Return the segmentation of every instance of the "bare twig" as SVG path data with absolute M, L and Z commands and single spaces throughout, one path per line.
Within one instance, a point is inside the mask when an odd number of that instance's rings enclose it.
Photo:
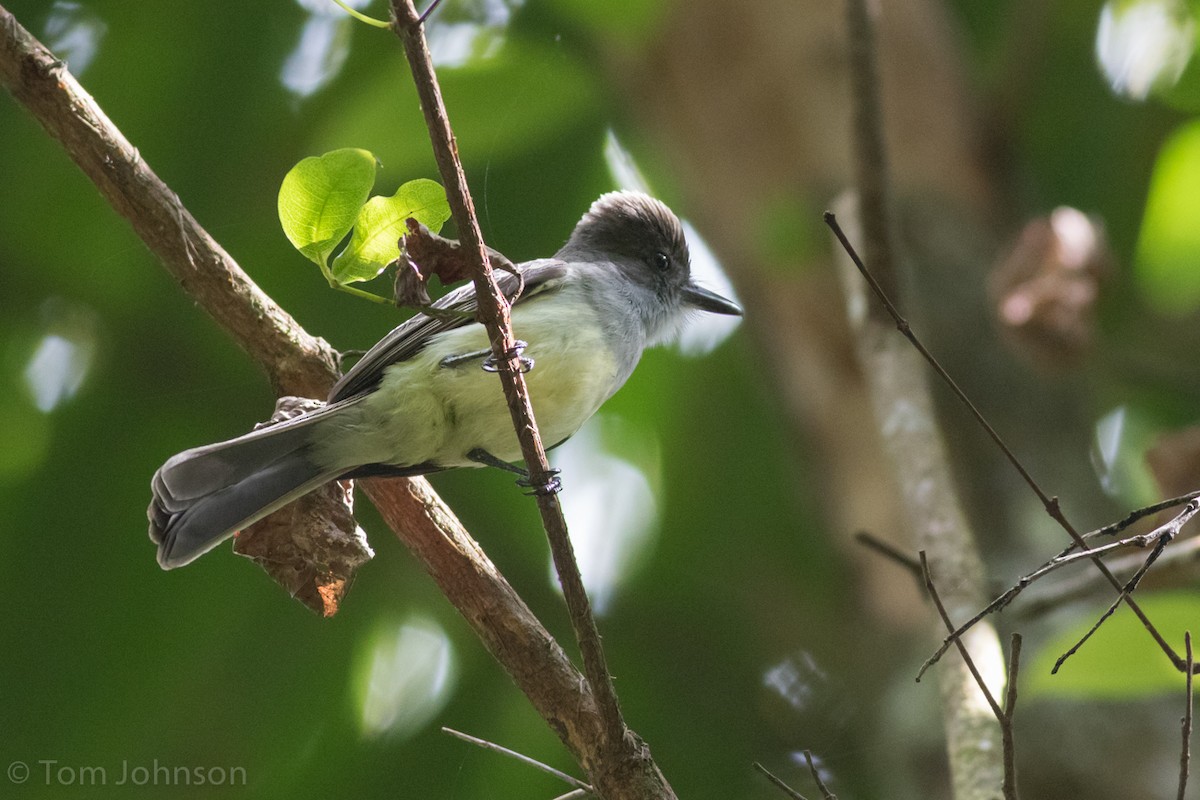
M 766 777 L 770 782 L 794 800 L 808 800 L 802 794 L 791 788 L 788 784 L 768 770 L 765 766 L 758 762 L 754 762 L 753 767 Z
M 1016 778 L 1015 744 L 1013 720 L 1018 696 L 1018 682 L 1022 636 L 1018 633 L 1013 633 L 1011 637 L 1010 657 L 1008 667 L 1008 683 L 1002 718 L 1000 719 L 1004 764 L 1004 783 L 1002 789 L 1005 798 L 1013 800 L 1018 797 Z
M 918 673 L 918 678 L 941 657 L 951 644 L 984 617 L 1007 606 L 1025 589 L 1039 579 L 1060 568 L 1084 560 L 1090 560 L 1121 549 L 1132 548 L 1143 548 L 1154 545 L 1154 549 L 1148 558 L 1141 560 L 1133 576 L 1123 584 L 1121 593 L 1092 629 L 1065 655 L 1063 660 L 1075 652 L 1116 609 L 1121 601 L 1128 601 L 1130 595 L 1150 566 L 1158 559 L 1166 545 L 1177 536 L 1179 531 L 1200 509 L 1197 498 L 1189 496 L 1186 507 L 1176 517 L 1153 531 L 1078 552 L 1074 543 L 1037 569 L 1019 579 L 1016 583 L 944 638 L 940 646 L 923 664 Z M 1123 529 L 1148 513 L 1144 509 L 1132 513 L 1124 520 L 1084 535 L 1081 539 L 1088 540 Z M 1173 500 L 1150 507 L 1156 511 L 1179 504 Z
M 1048 496 L 965 393 L 915 335 L 906 319 L 901 316 L 878 281 L 874 278 L 850 243 L 832 212 L 825 212 L 825 221 L 892 318 L 897 328 L 930 365 L 988 434 L 1031 489 L 1041 500 L 1046 511 L 1070 536 L 1075 546 L 1082 550 L 1087 550 L 1085 541 L 1063 514 L 1057 497 Z M 1183 660 L 1167 642 L 1133 598 L 1123 592 L 1123 585 L 1098 556 L 1089 556 L 1091 561 L 1110 584 L 1115 588 L 1161 649 L 1178 669 L 1184 670 Z M 972 627 L 994 610 L 1002 607 L 1011 601 L 1010 590 L 988 606 L 988 610 L 973 617 L 966 627 Z M 944 654 L 948 646 L 945 642 L 922 668 L 922 672 Z M 955 632 L 948 639 L 958 638 Z
M 1017 800 L 1015 769 L 1015 751 L 1012 724 L 1012 718 L 1017 698 L 1016 681 L 1021 643 L 1021 637 L 1014 634 L 1009 664 L 1009 681 L 1005 708 L 1001 708 L 986 683 L 966 646 L 960 638 L 955 638 L 954 643 L 992 711 L 1000 727 L 1003 750 L 1004 778 L 1002 786 L 1005 800 Z M 925 552 L 921 551 L 919 555 L 926 588 L 947 630 L 952 632 L 955 628 L 933 582 Z
M 1004 713 L 992 694 L 964 643 L 959 639 L 955 639 L 954 643 L 992 711 L 997 719 L 1003 719 Z M 922 550 L 919 555 L 925 586 L 947 630 L 954 630 L 955 626 L 951 620 L 933 581 L 929 568 L 926 553 Z
M 1071 580 L 1042 584 L 1042 589 L 1026 598 L 1019 609 L 1013 609 L 1018 619 L 1030 619 L 1057 609 L 1067 604 L 1086 598 L 1107 587 L 1102 576 L 1094 572 L 1088 572 Z M 1200 537 L 1192 536 L 1177 542 L 1162 554 L 1156 564 L 1156 588 L 1194 583 L 1195 572 L 1191 565 L 1200 560 Z M 1144 555 L 1134 553 L 1107 561 L 1109 568 L 1124 582 L 1144 565 Z
M 420 18 L 412 0 L 391 0 L 395 33 L 403 42 L 455 222 L 467 257 L 472 261 L 481 320 L 487 328 L 500 379 L 535 494 L 583 662 L 584 671 L 603 723 L 596 747 L 578 755 L 601 794 L 608 797 L 633 790 L 630 775 L 643 782 L 640 796 L 675 796 L 643 744 L 625 725 L 569 536 L 560 503 L 550 483 L 553 477 L 537 429 L 510 323 L 508 304 L 495 282 L 434 69 Z
M 1068 659 L 1077 652 L 1116 610 L 1122 601 L 1128 603 L 1144 575 L 1157 560 L 1165 548 L 1176 536 L 1180 527 L 1184 524 L 1200 509 L 1200 505 L 1193 501 L 1179 516 L 1156 531 L 1157 539 L 1153 548 L 1143 564 L 1123 586 L 1119 595 L 1082 638 L 1066 652 L 1058 658 L 1051 671 L 1054 675 Z M 1139 540 L 1145 537 L 1132 537 Z
M 588 793 L 594 793 L 593 788 L 588 784 L 544 763 L 518 752 L 489 741 L 443 726 L 442 731 L 461 740 L 509 757 L 542 771 L 564 782 L 570 786 Z
M 581 789 L 574 789 L 553 799 L 554 800 L 579 800 L 586 797 L 592 796 L 592 793 Z
M 1200 491 L 1195 491 L 1181 496 L 1168 499 L 1134 510 L 1121 520 L 1101 528 L 1085 537 L 1113 535 L 1122 531 L 1144 518 L 1160 512 L 1164 510 L 1186 504 L 1194 500 L 1200 499 Z
M 443 0 L 432 0 L 432 1 L 426 10 L 420 15 L 419 20 L 420 23 L 424 24 L 436 10 L 442 1 Z
M 1181 722 L 1181 731 L 1182 745 L 1180 759 L 1180 769 L 1178 785 L 1177 800 L 1184 800 L 1189 773 L 1190 763 L 1190 739 L 1192 723 L 1194 660 L 1192 642 L 1190 631 L 1185 631 L 1185 655 L 1188 668 L 1186 673 L 1185 700 L 1185 712 Z
M 899 548 L 867 531 L 859 531 L 854 535 L 857 542 L 896 563 L 910 573 L 920 582 L 922 578 L 921 568 L 919 560 Z
M 1160 556 L 1166 543 L 1175 538 L 1180 528 L 1197 513 L 1198 494 L 1162 502 L 1133 512 L 1123 520 L 1084 535 L 1081 540 L 1089 540 L 1124 529 L 1145 516 L 1186 502 L 1187 506 L 1176 517 L 1153 531 L 1081 551 L 1073 544 L 1037 569 L 1021 578 L 1009 588 L 943 639 L 942 643 L 923 664 L 918 673 L 918 678 L 944 654 L 954 641 L 985 617 L 1006 607 L 1022 592 L 1039 579 L 1060 568 L 1081 560 L 1092 560 L 1117 550 L 1136 547 L 1143 548 L 1154 544 L 1155 548 L 1148 559 L 1141 560 L 1132 577 L 1124 583 L 1118 597 L 1096 624 L 1065 656 L 1073 654 L 1117 608 L 1122 601 L 1129 602 L 1131 587 L 1135 587 L 1148 569 Z M 1110 571 L 1122 572 L 1121 567 L 1110 567 Z
M 821 778 L 819 771 L 814 761 L 811 751 L 806 749 L 803 753 L 811 775 L 818 788 L 821 793 L 824 800 L 837 800 L 836 796 L 830 791 Z
M 949 386 L 955 397 L 961 401 L 1025 481 L 1046 506 L 1057 505 L 1057 499 L 1048 497 L 1000 436 L 952 377 L 913 332 L 907 319 L 901 315 L 890 297 L 874 274 L 874 270 L 868 270 L 843 231 L 834 214 L 827 211 L 824 215 L 824 220 L 847 253 L 894 323 L 897 329 L 929 364 L 938 376 Z

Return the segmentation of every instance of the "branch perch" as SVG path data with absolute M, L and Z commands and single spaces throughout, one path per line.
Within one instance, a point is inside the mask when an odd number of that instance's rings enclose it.
M 0 82 L 65 150 L 194 300 L 265 370 L 276 393 L 324 398 L 337 375 L 335 352 L 321 339 L 311 336 L 265 294 L 184 208 L 178 197 L 160 180 L 59 59 L 26 30 L 7 9 L 0 5 Z M 675 797 L 638 739 L 628 732 L 622 737 L 624 759 L 610 759 L 603 745 L 612 735 L 587 681 L 424 479 L 369 479 L 360 483 L 394 532 L 413 553 L 493 655 L 590 775 L 604 798 Z
M 235 261 L 201 226 L 151 168 L 57 57 L 21 26 L 12 14 L 0 5 L 0 82 L 41 124 L 92 181 L 114 210 L 126 218 L 145 244 L 187 293 L 237 342 L 266 373 L 276 394 L 323 398 L 338 375 L 334 351 L 324 340 L 310 335 L 250 279 Z
M 509 318 L 509 304 L 495 282 L 450 123 L 423 30 L 423 19 L 411 0 L 392 0 L 395 33 L 402 41 L 429 129 L 433 148 L 465 256 L 472 264 L 480 317 L 487 330 L 504 393 L 541 514 L 581 655 L 587 682 L 599 708 L 602 724 L 599 750 L 576 754 L 602 797 L 617 797 L 616 791 L 627 791 L 624 778 L 618 786 L 605 776 L 616 770 L 644 784 L 637 796 L 675 797 L 645 746 L 625 725 L 572 547 L 560 503 L 554 491 L 537 491 L 535 487 L 549 487 L 553 476 L 536 425 Z

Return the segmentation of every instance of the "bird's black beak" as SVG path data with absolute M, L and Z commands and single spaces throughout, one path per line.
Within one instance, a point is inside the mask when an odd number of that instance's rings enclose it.
M 683 289 L 683 302 L 697 309 L 719 314 L 739 316 L 743 316 L 743 309 L 736 303 L 716 293 L 689 282 Z

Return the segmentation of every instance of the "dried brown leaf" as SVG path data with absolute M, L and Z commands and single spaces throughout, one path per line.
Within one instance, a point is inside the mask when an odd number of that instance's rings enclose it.
M 1095 332 L 1095 307 L 1103 280 L 1110 271 L 1111 255 L 1102 224 L 1074 208 L 1060 207 L 1047 216 L 1032 220 L 1025 227 L 1013 248 L 994 269 L 988 281 L 994 313 L 1005 335 L 1022 354 L 1043 368 L 1060 369 L 1078 365 L 1090 349 Z
M 234 551 L 253 560 L 291 595 L 308 607 L 325 617 L 335 614 L 358 569 L 374 556 L 363 532 L 353 517 L 353 481 L 334 481 L 316 489 L 239 533 L 234 542 Z M 283 397 L 278 400 L 272 423 L 283 420 L 324 405 L 318 401 L 305 398 Z
M 400 242 L 403 255 L 399 262 L 396 281 L 396 304 L 420 307 L 428 305 L 427 279 L 435 274 L 444 286 L 470 279 L 473 268 L 470 257 L 462 248 L 460 243 L 433 233 L 425 226 L 410 217 L 406 222 L 408 230 Z M 491 268 L 516 273 L 516 269 L 510 260 L 501 253 L 491 248 L 486 248 Z

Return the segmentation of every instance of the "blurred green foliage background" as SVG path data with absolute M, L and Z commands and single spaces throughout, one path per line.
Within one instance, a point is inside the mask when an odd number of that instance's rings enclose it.
M 0 777 L 0 795 L 25 798 L 77 796 L 551 798 L 567 790 L 551 778 L 438 733 L 446 724 L 578 774 L 555 739 L 364 500 L 360 518 L 376 551 L 335 619 L 321 620 L 280 591 L 257 568 L 222 548 L 183 570 L 160 572 L 145 533 L 149 475 L 175 451 L 239 434 L 270 413 L 273 399 L 260 373 L 179 289 L 36 122 L 8 97 L 0 98 L 0 397 L 0 765 L 23 761 L 32 773 L 17 787 Z M 929 645 L 923 620 L 908 626 L 874 618 L 854 560 L 867 556 L 840 546 L 822 507 L 824 465 L 791 434 L 764 349 L 742 328 L 708 355 L 690 359 L 669 348 L 650 352 L 590 438 L 638 468 L 657 508 L 638 507 L 647 527 L 621 559 L 600 622 L 626 714 L 682 797 L 779 797 L 749 766 L 762 760 L 804 790 L 798 750 L 817 751 L 842 797 L 937 797 L 942 760 L 935 687 L 909 680 Z M 437 175 L 404 58 L 392 36 L 348 21 L 319 0 L 205 3 L 17 0 L 3 5 L 59 53 L 148 162 L 253 278 L 307 328 L 340 349 L 366 348 L 398 322 L 397 312 L 334 292 L 284 238 L 275 215 L 281 177 L 301 158 L 344 146 L 370 149 L 383 163 L 375 192 L 389 194 L 403 181 Z M 1119 269 L 1102 300 L 1099 350 L 1120 355 L 1091 369 L 1082 385 L 1095 418 L 1118 406 L 1130 421 L 1113 457 L 1136 475 L 1098 515 L 1152 498 L 1141 456 L 1154 433 L 1195 423 L 1200 384 L 1194 323 L 1200 300 L 1200 140 L 1194 124 L 1196 58 L 1150 81 L 1139 99 L 1096 63 L 1102 16 L 1122 13 L 1131 3 L 971 3 L 948 3 L 964 53 L 964 81 L 1005 115 L 1008 212 L 1020 219 L 1066 203 L 1103 217 Z M 672 35 L 668 2 L 446 2 L 431 26 L 444 92 L 488 243 L 517 261 L 553 253 L 592 200 L 615 186 L 603 153 L 611 129 L 630 145 L 643 172 L 683 217 L 691 214 L 661 147 L 600 61 L 614 53 L 628 66 Z M 497 471 L 435 475 L 434 485 L 568 651 L 574 652 L 534 505 Z M 158 765 L 245 770 L 227 786 L 115 786 L 125 769 Z M 764 221 L 766 247 L 824 249 L 818 222 L 783 213 Z M 1006 106 L 1013 26 L 1024 24 L 1047 43 L 1027 72 L 1019 102 Z M 1058 547 L 1046 542 L 1003 563 L 1001 581 Z M 1142 701 L 1172 743 L 1177 705 Z M 1178 29 L 1197 25 L 1193 6 L 1166 4 Z M 1148 646 L 1136 629 L 1110 651 Z M 761 81 L 805 81 L 805 75 L 760 75 Z M 753 148 L 756 120 L 745 121 L 746 148 Z M 1182 620 L 1200 607 L 1185 593 Z

